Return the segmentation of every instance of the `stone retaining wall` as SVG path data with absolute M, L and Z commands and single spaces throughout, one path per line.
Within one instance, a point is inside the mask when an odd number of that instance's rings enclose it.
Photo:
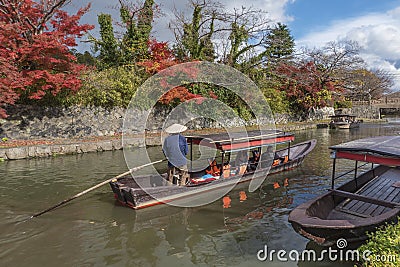
M 106 151 L 119 150 L 123 148 L 121 139 L 113 139 L 111 140 L 104 140 L 85 142 L 77 142 L 71 143 L 69 142 L 57 144 L 38 145 L 24 146 L 8 148 L 0 148 L 0 160 L 11 160 L 35 158 L 49 157 L 62 155 L 77 154 L 92 152 L 101 152 Z M 125 147 L 132 147 L 156 146 L 161 145 L 161 139 L 159 135 L 153 136 L 146 136 L 146 140 L 142 137 L 137 137 L 125 138 Z M 297 131 L 317 128 L 317 124 L 309 122 L 311 123 L 295 123 L 284 125 L 278 129 L 285 131 Z
M 0 159 L 13 160 L 20 159 L 35 158 L 56 156 L 60 155 L 77 154 L 92 152 L 97 152 L 117 150 L 122 149 L 122 143 L 120 139 L 116 139 L 114 140 L 102 140 L 94 142 L 69 143 L 59 144 L 37 145 L 6 148 L 0 148 Z M 129 138 L 125 140 L 125 145 L 129 147 L 142 147 L 145 145 L 142 138 Z M 146 145 L 160 145 L 159 137 L 150 137 L 146 138 Z
M 147 111 L 130 112 L 131 116 L 130 120 L 134 121 L 136 124 L 123 130 L 123 122 L 125 114 L 125 109 L 116 107 L 111 110 L 99 107 L 67 107 L 69 108 L 28 106 L 19 105 L 6 107 L 8 119 L 0 119 L 0 138 L 6 137 L 12 139 L 38 139 L 69 138 L 96 136 L 108 136 L 119 135 L 125 131 L 124 134 L 133 134 L 142 133 L 146 130 L 151 131 L 160 131 L 165 119 L 170 111 L 162 107 L 155 108 L 151 114 Z M 214 121 L 202 118 L 191 121 L 188 125 L 190 129 L 215 128 L 219 128 L 222 126 Z M 322 108 L 324 109 L 311 110 L 307 120 L 311 121 L 325 119 L 334 114 L 333 108 Z M 275 123 L 284 124 L 290 122 L 297 122 L 302 119 L 285 114 L 275 114 Z M 230 127 L 234 127 L 248 125 L 255 125 L 255 121 L 246 122 L 238 118 L 225 122 Z M 268 121 L 268 118 L 259 118 L 258 123 Z M 146 125 L 146 129 L 140 129 L 135 125 Z
M 343 114 L 354 115 L 359 119 L 381 119 L 380 115 L 380 111 L 379 108 L 371 106 L 354 106 L 356 107 L 348 108 L 344 108 L 336 110 L 336 114 Z
M 0 148 L 0 159 L 17 159 L 30 158 L 101 151 L 118 150 L 122 148 L 121 140 L 111 136 L 119 135 L 124 131 L 125 136 L 135 136 L 146 131 L 159 132 L 168 114 L 168 110 L 160 107 L 153 110 L 151 114 L 145 111 L 134 111 L 132 120 L 138 125 L 146 125 L 146 129 L 140 129 L 134 126 L 123 129 L 123 121 L 126 111 L 122 108 L 116 108 L 109 110 L 99 107 L 71 107 L 67 108 L 23 106 L 18 106 L 11 106 L 6 109 L 9 117 L 0 121 L 0 138 L 4 138 L 24 140 L 33 139 L 43 139 L 48 140 L 57 139 L 66 140 L 63 144 L 56 143 L 48 145 L 25 146 L 14 148 Z M 319 110 L 312 110 L 308 117 L 308 123 L 296 124 L 300 119 L 284 114 L 275 114 L 275 121 L 281 125 L 282 130 L 289 131 L 316 128 L 312 121 L 320 119 L 327 119 L 334 112 L 333 108 L 326 108 Z M 189 129 L 218 128 L 222 127 L 218 123 L 201 117 L 188 123 Z M 71 138 L 77 139 L 94 136 L 108 136 L 105 141 L 71 143 Z M 256 121 L 245 122 L 238 117 L 225 123 L 230 127 L 249 125 L 254 125 Z M 137 147 L 144 146 L 142 138 L 130 138 L 127 145 Z M 160 137 L 151 138 L 146 137 L 146 145 L 160 145 Z M 258 123 L 268 123 L 270 119 L 260 118 Z M 149 117 L 147 124 L 145 120 Z

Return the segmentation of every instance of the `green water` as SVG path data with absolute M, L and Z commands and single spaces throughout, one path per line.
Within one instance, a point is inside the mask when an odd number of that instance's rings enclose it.
M 122 151 L 107 152 L 40 159 L 0 162 L 0 214 L 0 266 L 207 266 L 337 266 L 338 262 L 280 262 L 276 260 L 260 262 L 256 253 L 266 245 L 271 249 L 297 250 L 301 251 L 307 248 L 322 249 L 294 232 L 287 220 L 289 212 L 295 207 L 321 193 L 330 186 L 331 163 L 328 146 L 360 138 L 379 135 L 399 134 L 400 128 L 396 125 L 364 125 L 360 129 L 338 130 L 319 129 L 296 133 L 296 142 L 314 138 L 319 142 L 300 168 L 268 177 L 261 188 L 250 194 L 247 189 L 248 184 L 240 185 L 230 193 L 231 207 L 224 209 L 222 199 L 203 207 L 191 208 L 175 208 L 164 205 L 139 211 L 135 211 L 118 205 L 108 185 L 77 199 L 62 207 L 31 220 L 25 221 L 30 215 L 47 208 L 92 186 L 127 170 Z M 159 147 L 149 148 L 149 154 L 155 159 L 163 157 Z M 338 166 L 338 171 L 345 171 L 352 163 L 346 162 Z M 280 188 L 274 189 L 273 182 L 279 182 Z M 139 159 L 143 150 L 135 150 Z M 244 193 L 247 197 L 246 201 L 239 201 Z M 340 263 L 345 266 L 352 266 L 352 263 Z M 283 185 L 287 177 L 289 186 Z M 158 169 L 166 168 L 159 164 Z

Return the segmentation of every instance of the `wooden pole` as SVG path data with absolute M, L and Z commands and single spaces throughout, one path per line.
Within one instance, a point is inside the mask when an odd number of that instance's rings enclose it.
M 336 161 L 336 156 L 333 160 L 332 174 L 332 178 L 331 189 L 334 190 L 335 178 Z
M 50 211 L 67 203 L 75 199 L 104 185 L 114 180 L 117 180 L 124 176 L 125 176 L 133 172 L 148 166 L 158 163 L 160 163 L 165 160 L 164 158 L 164 160 L 160 160 L 153 162 L 148 163 L 137 167 L 135 167 L 129 170 L 128 171 L 113 177 L 96 185 L 77 194 L 69 198 L 64 200 L 53 206 L 37 213 L 33 214 L 29 219 L 31 219 L 39 216 Z

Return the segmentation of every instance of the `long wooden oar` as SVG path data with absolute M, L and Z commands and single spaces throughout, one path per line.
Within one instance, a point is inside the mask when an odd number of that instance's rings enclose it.
M 54 209 L 63 205 L 64 204 L 69 202 L 83 195 L 100 187 L 116 179 L 118 180 L 118 179 L 131 173 L 132 172 L 136 171 L 145 167 L 148 166 L 158 163 L 160 163 L 165 160 L 164 158 L 164 160 L 160 160 L 153 162 L 148 163 L 137 167 L 135 167 L 117 176 L 111 178 L 96 185 L 77 194 L 67 199 L 66 199 L 55 205 L 40 212 L 34 214 L 28 219 L 31 219 L 37 217 Z

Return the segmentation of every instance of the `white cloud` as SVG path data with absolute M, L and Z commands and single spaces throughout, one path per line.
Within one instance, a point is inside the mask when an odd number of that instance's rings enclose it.
M 357 41 L 361 47 L 361 55 L 370 68 L 379 68 L 387 71 L 395 75 L 395 84 L 394 89 L 399 91 L 400 87 L 400 81 L 396 77 L 400 77 L 400 69 L 395 67 L 399 65 L 400 59 L 400 7 L 385 13 L 373 13 L 366 15 L 333 22 L 326 28 L 318 32 L 311 33 L 301 39 L 296 41 L 298 47 L 304 46 L 309 47 L 320 47 L 330 41 L 349 40 Z
M 261 9 L 268 12 L 269 18 L 275 22 L 281 22 L 285 23 L 293 20 L 293 17 L 287 16 L 285 7 L 290 3 L 294 2 L 294 0 L 283 0 L 279 1 L 273 0 L 249 0 L 245 1 L 241 0 L 222 0 L 221 3 L 225 4 L 228 10 L 232 10 L 235 8 L 240 8 L 241 6 L 252 7 L 255 9 Z

